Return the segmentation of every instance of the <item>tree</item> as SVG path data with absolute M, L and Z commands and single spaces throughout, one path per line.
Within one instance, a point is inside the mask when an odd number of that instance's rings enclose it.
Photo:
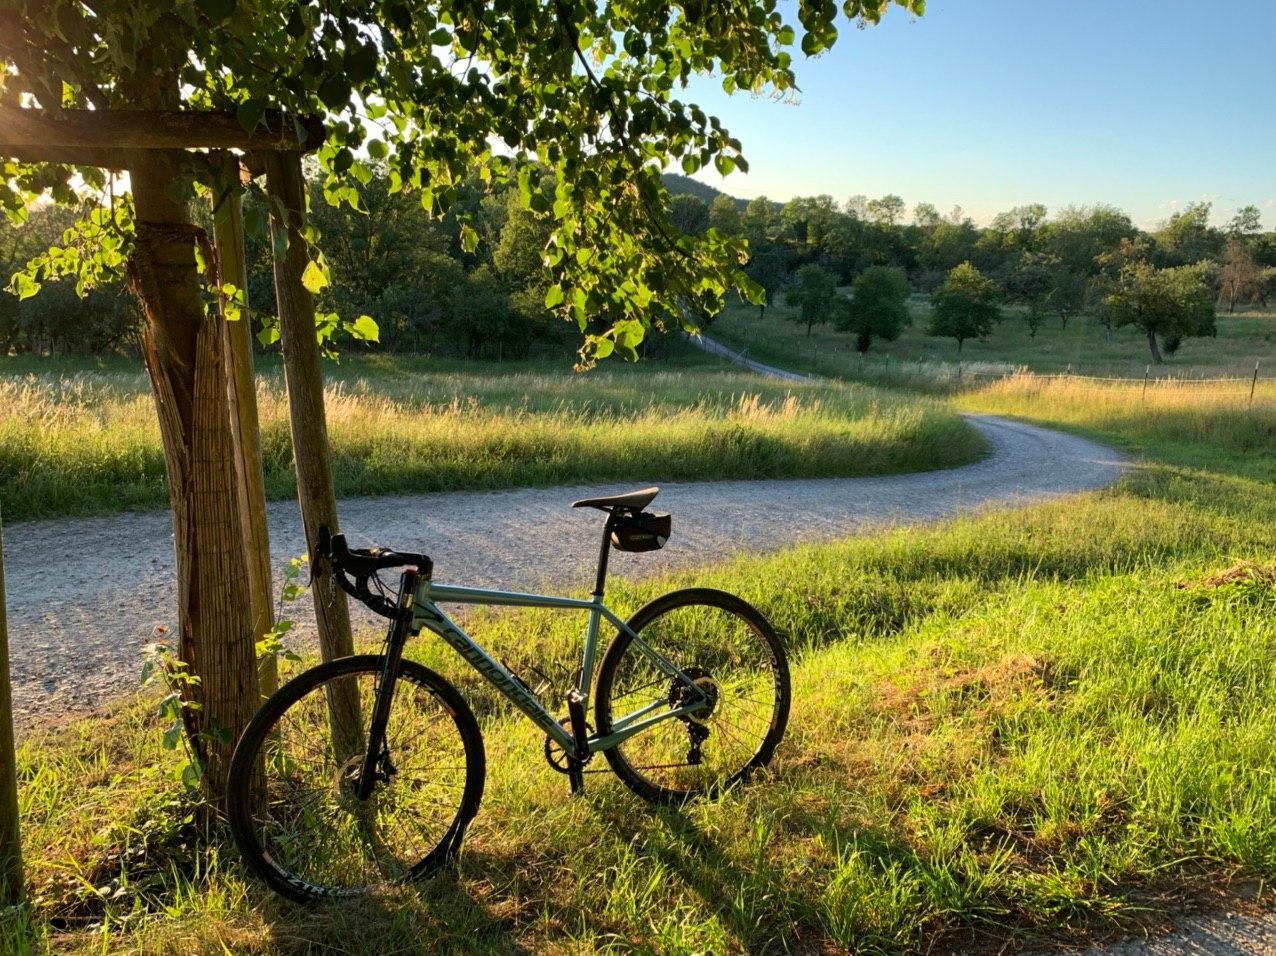
M 18 905 L 24 897 L 24 885 L 17 788 L 16 758 L 13 733 L 9 646 L 7 630 L 2 532 L 0 534 L 0 906 L 7 908 Z
M 960 354 L 965 340 L 987 335 L 1000 318 L 996 285 L 969 262 L 964 262 L 950 271 L 944 281 L 931 295 L 932 313 L 928 333 L 933 336 L 956 338 Z
M 1025 319 L 1030 332 L 1030 337 L 1034 339 L 1055 292 L 1056 282 L 1056 272 L 1060 265 L 1059 260 L 1048 254 L 1026 252 L 1021 255 L 1006 280 L 1006 291 L 1009 299 L 1025 306 Z
M 867 221 L 869 217 L 868 207 L 870 203 L 864 194 L 855 194 L 847 199 L 843 207 L 845 214 L 855 219 L 863 221 Z
M 1117 327 L 1132 325 L 1144 331 L 1154 363 L 1161 364 L 1163 360 L 1158 336 L 1173 350 L 1184 337 L 1215 335 L 1215 311 L 1212 290 L 1198 269 L 1191 266 L 1157 268 L 1145 259 L 1132 261 L 1122 269 L 1115 287 L 1104 300 L 1104 308 L 1111 324 Z
M 758 319 L 764 318 L 766 307 L 773 302 L 775 296 L 788 282 L 788 271 L 787 258 L 782 247 L 775 244 L 767 243 L 757 247 L 745 269 L 751 279 L 764 290 L 764 296 L 759 305 Z
M 1261 213 L 1257 206 L 1248 205 L 1238 209 L 1234 216 L 1228 223 L 1226 230 L 1229 236 L 1234 238 L 1252 235 L 1261 232 Z
M 1222 248 L 1223 235 L 1209 224 L 1212 207 L 1210 202 L 1192 202 L 1161 225 L 1154 235 L 1156 259 L 1163 265 L 1182 265 L 1191 264 L 1216 256 Z
M 1239 239 L 1232 239 L 1227 243 L 1225 260 L 1218 274 L 1219 297 L 1227 302 L 1229 313 L 1234 313 L 1237 301 L 1258 299 L 1262 290 L 1262 278 L 1261 271 L 1254 258 L 1247 243 Z
M 1259 279 L 1256 297 L 1263 308 L 1268 308 L 1268 297 L 1276 291 L 1276 267 L 1269 266 L 1261 269 L 1259 275 Z
M 422 207 L 438 216 L 455 207 L 465 178 L 478 171 L 486 183 L 515 185 L 524 208 L 551 217 L 546 305 L 585 331 L 582 362 L 617 354 L 632 360 L 651 322 L 682 323 L 684 301 L 692 295 L 718 309 L 731 286 L 759 295 L 740 270 L 742 240 L 680 234 L 671 225 L 660 171 L 678 159 L 687 175 L 710 162 L 723 174 L 746 167 L 737 140 L 696 106 L 675 97 L 696 74 L 719 72 L 737 86 L 783 92 L 796 88 L 789 47 L 800 35 L 769 4 L 668 9 L 662 2 L 557 4 L 546 17 L 521 0 L 498 0 L 479 9 L 460 0 L 302 3 L 145 0 L 124 4 L 59 4 L 53 16 L 45 0 L 10 0 L 0 12 L 0 69 L 5 107 L 75 114 L 90 124 L 113 110 L 218 111 L 248 129 L 308 143 L 315 127 L 281 117 L 325 117 L 318 154 L 327 202 L 354 204 L 371 160 L 387 163 L 392 191 L 419 184 Z M 84 289 L 126 273 L 144 316 L 144 353 L 156 396 L 171 497 L 179 579 L 178 655 L 199 676 L 190 717 L 193 742 L 209 756 L 206 788 L 217 796 L 232 742 L 255 704 L 255 638 L 244 606 L 244 557 L 235 545 L 237 494 L 219 327 L 205 312 L 212 278 L 200 273 L 202 237 L 189 211 L 197 186 L 225 190 L 201 157 L 178 149 L 111 151 L 105 142 L 97 164 L 73 166 L 8 154 L 0 203 L 17 220 L 41 196 L 72 205 L 89 192 L 99 204 L 79 221 L 75 257 L 51 251 L 28 265 L 20 290 L 71 274 Z M 275 234 L 292 268 L 304 255 L 310 293 L 326 282 L 323 259 L 301 228 L 301 202 L 275 211 Z M 801 48 L 809 56 L 830 48 L 838 37 L 837 11 L 831 6 L 801 10 Z M 878 22 L 889 0 L 862 0 L 849 9 L 853 22 Z M 459 218 L 462 245 L 472 250 L 478 235 L 465 216 Z M 101 165 L 128 170 L 127 182 L 107 176 Z M 895 0 L 919 14 L 922 0 Z
M 904 272 L 900 269 L 883 266 L 874 266 L 865 270 L 854 280 L 851 298 L 835 317 L 835 323 L 839 329 L 854 334 L 856 349 L 862 354 L 867 352 L 874 337 L 886 341 L 894 341 L 911 320 L 907 302 L 911 290 Z
M 1116 248 L 1123 240 L 1132 239 L 1139 233 L 1126 213 L 1114 207 L 1100 204 L 1092 206 L 1069 206 L 1060 210 L 1054 219 L 1042 226 L 1042 246 L 1044 250 L 1058 257 L 1063 267 L 1071 273 L 1088 276 L 1096 275 L 1100 269 L 1099 257 Z
M 759 196 L 750 201 L 747 205 L 742 218 L 743 231 L 749 242 L 751 247 L 755 247 L 764 241 L 772 237 L 774 229 L 774 215 L 771 201 L 764 196 Z
M 743 231 L 741 210 L 735 200 L 726 195 L 718 195 L 709 208 L 709 226 L 728 236 L 740 236 Z
M 700 236 L 709 228 L 709 206 L 702 200 L 697 197 L 685 194 L 672 197 L 670 208 L 670 219 L 674 227 L 686 236 Z
M 934 228 L 941 220 L 940 214 L 933 204 L 926 202 L 920 202 L 914 206 L 913 215 L 913 222 L 917 227 L 927 230 Z
M 1051 277 L 1051 293 L 1049 297 L 1049 306 L 1060 319 L 1061 328 L 1066 331 L 1069 320 L 1084 311 L 1089 301 L 1091 282 L 1091 277 L 1060 262 L 1053 271 Z
M 835 277 L 817 264 L 807 264 L 798 270 L 786 294 L 786 301 L 791 306 L 797 307 L 798 311 L 793 319 L 806 325 L 808 338 L 812 333 L 814 324 L 827 322 L 831 320 L 839 298 Z
M 905 209 L 905 204 L 902 198 L 894 194 L 889 194 L 877 199 L 871 200 L 867 203 L 866 210 L 868 218 L 877 225 L 894 227 L 901 219 Z

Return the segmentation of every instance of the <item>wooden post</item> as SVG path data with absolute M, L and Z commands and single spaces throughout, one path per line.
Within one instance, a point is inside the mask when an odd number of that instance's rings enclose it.
M 6 620 L 3 563 L 3 540 L 0 532 L 0 907 L 8 907 L 20 903 L 24 896 L 24 884 L 16 780 L 16 758 L 13 731 L 9 655 Z
M 1150 376 L 1150 364 L 1145 367 L 1145 373 L 1142 390 L 1141 400 L 1145 402 L 1148 381 Z
M 310 257 L 304 236 L 305 194 L 300 155 L 272 152 L 264 155 L 268 191 L 272 199 L 270 217 L 274 258 L 274 273 L 279 323 L 290 411 L 291 432 L 300 508 L 308 545 L 312 551 L 321 525 L 327 525 L 335 534 L 339 527 L 333 486 L 313 300 L 301 280 Z M 353 643 L 346 594 L 333 586 L 328 574 L 315 573 L 312 587 L 322 660 L 326 661 L 353 654 Z M 359 724 L 357 690 L 352 684 L 343 699 L 330 698 L 330 719 L 334 743 L 340 751 L 361 746 L 356 742 Z
M 233 284 L 243 295 L 240 320 L 222 322 L 232 437 L 234 443 L 240 511 L 249 580 L 249 606 L 254 633 L 258 640 L 273 628 L 273 586 L 252 349 L 250 324 L 246 298 L 247 278 L 238 159 L 231 153 L 222 153 L 219 164 L 221 175 L 213 195 L 214 233 L 221 284 Z M 278 687 L 277 660 L 272 654 L 258 662 L 259 692 L 266 697 Z M 223 294 L 222 305 L 224 317 L 230 304 Z
M 1251 384 L 1251 388 L 1249 396 L 1249 407 L 1252 409 L 1259 369 L 1259 361 L 1256 360 Z

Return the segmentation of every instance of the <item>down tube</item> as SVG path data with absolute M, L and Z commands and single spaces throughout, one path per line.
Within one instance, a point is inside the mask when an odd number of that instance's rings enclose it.
M 438 635 L 535 724 L 562 746 L 569 750 L 575 746 L 572 737 L 532 694 L 516 681 L 508 670 L 491 656 L 457 625 L 431 602 L 417 608 L 418 622 Z

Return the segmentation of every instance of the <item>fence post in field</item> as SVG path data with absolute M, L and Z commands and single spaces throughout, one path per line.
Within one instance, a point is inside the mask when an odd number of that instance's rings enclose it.
M 238 484 L 238 492 L 249 586 L 249 608 L 255 636 L 259 639 L 273 628 L 273 589 L 259 427 L 248 304 L 246 299 L 247 277 L 238 158 L 229 152 L 222 154 L 220 167 L 222 181 L 213 196 L 214 240 L 218 258 L 220 284 L 233 284 L 243 298 L 238 302 L 239 320 L 222 322 L 228 398 Z M 278 686 L 277 662 L 273 653 L 261 659 L 258 666 L 259 691 L 264 697 L 272 693 Z M 221 307 L 225 318 L 233 305 L 223 293 Z
M 1251 384 L 1251 388 L 1249 396 L 1249 407 L 1252 408 L 1259 368 L 1260 361 L 1256 360 Z
M 0 531 L 0 907 L 8 907 L 20 903 L 24 896 L 24 884 L 16 780 L 16 758 L 13 731 L 12 706 L 3 565 L 3 540 Z
M 1142 394 L 1141 398 L 1144 402 L 1146 399 L 1146 393 L 1148 382 L 1150 375 L 1150 364 L 1145 367 L 1145 374 L 1143 382 Z
M 308 546 L 313 551 L 320 525 L 338 529 L 313 300 L 302 279 L 310 258 L 305 237 L 305 187 L 299 154 L 264 153 L 268 192 L 271 198 L 270 219 L 278 316 L 290 412 L 290 421 L 299 503 Z M 354 653 L 347 597 L 321 569 L 314 569 L 312 591 L 322 660 L 327 661 Z M 334 746 L 341 752 L 356 752 L 359 747 L 359 701 L 354 683 L 328 699 Z

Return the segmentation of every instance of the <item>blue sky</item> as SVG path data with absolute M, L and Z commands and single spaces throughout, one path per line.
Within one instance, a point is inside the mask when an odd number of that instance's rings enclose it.
M 697 81 L 688 97 L 720 117 L 742 144 L 752 170 L 723 179 L 711 171 L 696 176 L 737 196 L 785 200 L 795 195 L 830 194 L 840 201 L 851 195 L 898 193 L 909 205 L 928 200 L 945 212 L 958 203 L 979 223 L 1016 204 L 1041 201 L 1053 210 L 1065 204 L 1107 202 L 1126 209 L 1139 225 L 1152 225 L 1191 200 L 1213 200 L 1216 222 L 1251 202 L 1263 210 L 1265 228 L 1276 227 L 1276 0 L 1236 0 L 1220 4 L 1171 0 L 928 0 L 926 17 L 915 19 L 894 7 L 877 28 L 844 30 L 833 51 L 813 60 L 794 55 L 800 93 L 795 104 L 741 94 L 727 97 L 715 81 Z

